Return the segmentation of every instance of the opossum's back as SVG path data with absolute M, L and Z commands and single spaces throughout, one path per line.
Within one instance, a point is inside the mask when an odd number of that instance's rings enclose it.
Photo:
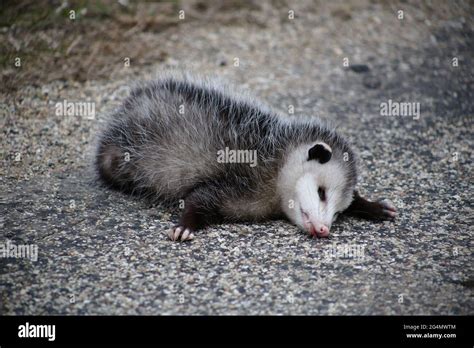
M 222 140 L 215 134 L 221 134 L 220 125 L 215 114 L 217 110 L 209 107 L 204 108 L 184 94 L 158 84 L 154 84 L 134 90 L 121 108 L 112 118 L 101 138 L 97 158 L 97 166 L 101 178 L 112 187 L 127 191 L 146 191 L 150 189 L 169 196 L 179 196 L 197 183 L 201 178 L 211 176 L 216 169 L 216 153 L 218 148 L 222 148 Z

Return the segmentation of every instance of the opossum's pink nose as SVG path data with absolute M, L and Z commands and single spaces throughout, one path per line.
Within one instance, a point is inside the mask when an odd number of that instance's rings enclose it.
M 301 210 L 303 216 L 304 226 L 307 230 L 312 236 L 323 237 L 328 237 L 329 233 L 329 228 L 325 225 L 316 220 L 311 220 L 311 219 L 307 213 L 302 210 L 302 212 Z
M 323 225 L 320 228 L 320 230 L 318 236 L 321 237 L 327 237 L 329 234 L 329 228 L 327 226 Z
M 321 224 L 317 224 L 309 223 L 310 224 L 309 228 L 309 232 L 310 232 L 312 236 L 323 237 L 328 237 L 329 235 L 329 228 L 326 226 Z

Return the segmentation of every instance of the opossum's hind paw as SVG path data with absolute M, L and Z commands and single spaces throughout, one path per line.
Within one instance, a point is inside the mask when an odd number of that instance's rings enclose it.
M 178 225 L 169 230 L 168 235 L 171 240 L 176 241 L 188 241 L 194 239 L 194 234 L 192 230 L 183 226 Z

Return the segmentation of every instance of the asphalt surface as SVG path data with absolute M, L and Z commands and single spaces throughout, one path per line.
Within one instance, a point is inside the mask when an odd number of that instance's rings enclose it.
M 397 5 L 359 2 L 355 5 L 301 3 L 288 7 L 274 7 L 265 2 L 248 12 L 226 26 L 212 20 L 188 22 L 163 32 L 140 34 L 153 36 L 168 54 L 166 61 L 152 66 L 123 68 L 113 80 L 93 80 L 83 84 L 60 82 L 20 90 L 15 108 L 9 96 L 2 96 L 2 150 L 0 244 L 37 246 L 38 259 L 0 257 L 0 314 L 288 314 L 292 315 L 473 314 L 472 181 L 474 93 L 473 84 L 473 9 L 468 5 L 403 3 L 404 19 L 397 19 Z M 199 232 L 191 243 L 173 243 L 165 235 L 179 214 L 97 186 L 92 168 L 95 135 L 102 119 L 126 94 L 131 81 L 149 77 L 163 68 L 181 68 L 204 74 L 213 74 L 242 87 L 285 113 L 293 104 L 295 115 L 310 114 L 329 120 L 351 141 L 360 158 L 360 192 L 371 198 L 388 197 L 400 210 L 396 221 L 376 223 L 342 216 L 333 226 L 330 239 L 313 239 L 285 221 L 215 226 Z M 65 100 L 95 102 L 96 117 L 56 116 L 54 105 Z M 381 104 L 389 101 L 420 103 L 420 116 L 382 116 Z M 350 64 L 367 66 L 351 69 L 343 65 L 346 56 Z M 295 19 L 288 19 L 288 10 L 295 10 Z

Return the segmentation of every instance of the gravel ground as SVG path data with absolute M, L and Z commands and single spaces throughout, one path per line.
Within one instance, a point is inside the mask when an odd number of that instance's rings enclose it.
M 259 2 L 255 7 L 234 9 L 225 21 L 212 20 L 220 15 L 209 11 L 208 18 L 189 21 L 162 31 L 136 33 L 166 54 L 164 61 L 148 66 L 133 65 L 116 69 L 112 79 L 79 83 L 60 81 L 23 88 L 16 93 L 2 95 L 0 242 L 38 247 L 38 259 L 0 258 L 0 314 L 316 314 L 323 315 L 432 314 L 473 314 L 472 200 L 473 118 L 473 6 L 465 2 L 401 3 L 360 1 L 344 3 L 298 1 L 294 4 Z M 101 188 L 95 183 L 93 170 L 94 136 L 105 114 L 121 101 L 133 80 L 147 78 L 164 68 L 178 68 L 218 76 L 245 89 L 286 113 L 292 104 L 296 114 L 312 114 L 333 122 L 354 146 L 360 158 L 360 192 L 372 198 L 388 197 L 400 210 L 395 222 L 374 223 L 342 216 L 333 227 L 331 239 L 312 239 L 287 222 L 221 225 L 199 232 L 191 243 L 173 243 L 166 238 L 166 230 L 177 220 L 177 213 Z M 95 101 L 96 117 L 55 116 L 55 103 L 64 101 Z M 420 116 L 381 116 L 380 104 L 390 100 L 420 104 Z M 345 56 L 351 64 L 367 65 L 361 69 L 344 67 Z M 358 252 L 340 255 L 341 248 L 350 248 Z M 288 10 L 294 10 L 295 19 L 288 19 Z M 396 18 L 401 8 L 404 18 Z

